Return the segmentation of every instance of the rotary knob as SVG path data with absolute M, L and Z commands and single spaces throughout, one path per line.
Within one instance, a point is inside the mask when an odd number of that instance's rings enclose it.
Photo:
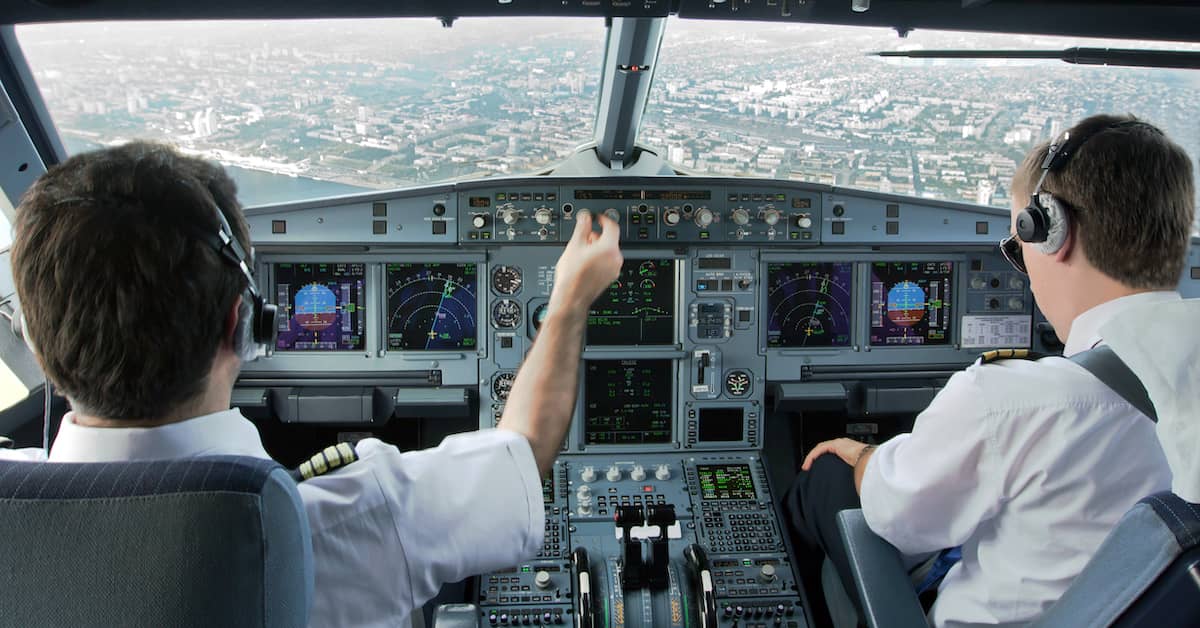
M 487 215 L 477 214 L 472 217 L 472 227 L 475 229 L 483 229 L 487 224 Z
M 1024 310 L 1024 302 L 1022 298 L 1016 297 L 1012 297 L 1008 299 L 1008 305 L 1009 309 L 1014 310 Z
M 987 283 L 985 279 L 982 276 L 976 275 L 971 278 L 970 283 L 971 288 L 976 290 L 980 290 L 986 287 Z
M 582 469 L 581 474 L 581 478 L 584 482 L 589 483 L 596 482 L 597 476 L 595 468 L 591 466 L 587 466 Z
M 668 465 L 664 464 L 656 465 L 655 472 L 655 478 L 659 481 L 668 481 L 671 477 L 671 471 Z
M 769 226 L 773 226 L 777 224 L 780 218 L 780 212 L 776 209 L 769 209 L 764 212 L 763 217 L 764 222 Z
M 547 571 L 541 570 L 536 573 L 534 582 L 537 587 L 544 590 L 549 588 L 552 584 L 552 580 L 550 575 Z
M 731 216 L 734 223 L 740 226 L 748 224 L 750 219 L 749 212 L 745 209 L 740 207 L 732 211 Z
M 714 215 L 712 211 L 706 207 L 696 210 L 694 217 L 694 222 L 699 228 L 704 229 L 711 225 L 714 221 Z
M 512 225 L 516 224 L 520 217 L 520 210 L 513 208 L 506 208 L 498 211 L 499 216 L 503 223 L 507 225 Z
M 534 211 L 534 218 L 537 223 L 542 225 L 546 225 L 550 223 L 552 219 L 552 213 L 550 209 L 545 207 L 541 207 Z
M 678 210 L 674 209 L 669 209 L 664 212 L 663 219 L 664 223 L 668 226 L 675 226 L 680 222 L 681 218 Z
M 812 227 L 812 221 L 811 217 L 807 214 L 802 214 L 797 217 L 796 222 L 798 228 L 804 229 L 808 229 Z
M 1023 280 L 1019 277 L 1010 277 L 1009 284 L 1010 289 L 1015 290 L 1023 290 L 1025 285 Z
M 581 499 L 590 497 L 592 493 L 592 489 L 587 485 L 581 485 L 577 490 L 577 496 Z
M 770 564 L 763 564 L 759 571 L 758 577 L 761 582 L 766 583 L 773 582 L 776 578 L 776 569 L 774 565 Z
M 604 215 L 614 221 L 619 223 L 620 219 L 620 213 L 617 209 L 613 208 L 609 208 L 604 211 Z
M 610 466 L 606 472 L 606 479 L 610 482 L 616 482 L 620 480 L 622 476 L 622 472 L 617 466 L 613 465 L 614 466 Z
M 646 476 L 645 470 L 642 465 L 635 465 L 630 472 L 630 478 L 634 481 L 639 482 L 645 480 Z
M 592 511 L 592 507 L 591 498 L 578 499 L 577 511 L 579 515 L 590 515 Z

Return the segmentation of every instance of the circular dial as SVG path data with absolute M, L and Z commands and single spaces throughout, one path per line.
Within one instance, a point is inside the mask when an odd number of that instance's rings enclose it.
M 507 400 L 516 376 L 514 372 L 508 371 L 497 373 L 493 379 L 492 388 L 493 398 L 500 401 Z
M 493 305 L 491 315 L 493 324 L 498 328 L 505 329 L 512 329 L 517 327 L 521 320 L 522 311 L 520 305 L 516 301 L 509 299 L 500 299 Z
M 728 373 L 725 378 L 725 388 L 727 393 L 733 397 L 742 397 L 749 393 L 751 380 L 749 375 L 746 371 L 736 370 Z
M 520 290 L 522 283 L 522 275 L 520 269 L 515 267 L 501 265 L 496 267 L 492 273 L 492 285 L 494 290 L 498 293 L 506 295 L 511 295 L 516 293 Z
M 768 347 L 843 347 L 851 345 L 851 326 L 853 264 L 846 262 L 791 262 L 768 264 L 768 309 L 770 313 L 767 331 Z
M 548 303 L 543 303 L 535 307 L 532 313 L 531 322 L 532 326 L 535 331 L 539 330 L 543 323 L 548 313 Z

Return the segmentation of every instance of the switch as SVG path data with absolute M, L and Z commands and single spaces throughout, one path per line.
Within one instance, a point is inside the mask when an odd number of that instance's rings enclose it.
M 442 220 L 436 220 L 432 222 L 432 235 L 445 235 L 447 232 L 447 222 Z
M 385 221 L 377 220 L 373 222 L 373 234 L 378 235 L 387 234 L 387 222 Z
M 845 235 L 845 221 L 835 221 L 831 223 L 831 233 L 834 235 Z
M 630 473 L 630 478 L 635 481 L 641 482 L 646 478 L 645 468 L 640 464 L 633 467 Z
M 591 466 L 587 466 L 582 469 L 581 474 L 581 478 L 584 482 L 589 483 L 596 482 L 597 476 L 595 468 Z
M 537 587 L 544 590 L 550 588 L 552 581 L 550 574 L 547 571 L 541 570 L 536 573 L 534 582 Z
M 671 477 L 671 471 L 668 465 L 664 464 L 656 465 L 655 474 L 656 481 L 668 481 Z
M 610 482 L 616 482 L 621 480 L 622 474 L 621 470 L 615 465 L 610 466 L 606 472 L 606 479 Z
M 770 564 L 765 564 L 760 567 L 758 578 L 761 582 L 766 583 L 773 582 L 776 578 L 776 569 L 774 565 Z

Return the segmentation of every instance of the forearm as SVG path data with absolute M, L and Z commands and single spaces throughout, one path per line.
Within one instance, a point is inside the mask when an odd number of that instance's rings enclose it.
M 869 459 L 874 454 L 875 446 L 864 446 L 864 447 L 854 465 L 853 473 L 856 492 L 861 496 L 862 488 L 862 483 Z
M 516 377 L 498 427 L 518 432 L 528 439 L 540 472 L 544 474 L 551 470 L 571 421 L 575 405 L 586 315 L 572 312 L 552 312 L 541 325 L 537 338 Z

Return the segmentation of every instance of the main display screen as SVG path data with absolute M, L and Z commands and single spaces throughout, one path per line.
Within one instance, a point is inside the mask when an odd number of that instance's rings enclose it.
M 628 360 L 590 360 L 585 362 L 585 444 L 669 443 L 671 439 L 673 414 L 672 393 L 674 389 L 673 365 L 671 360 L 663 359 Z
M 953 262 L 876 262 L 871 265 L 870 345 L 876 346 L 919 345 L 946 345 L 951 340 Z
M 478 342 L 477 307 L 478 271 L 476 263 L 387 263 L 385 268 L 387 291 L 387 345 L 389 350 L 420 351 L 476 350 Z
M 634 260 L 626 259 L 619 277 L 593 304 L 589 312 L 587 330 L 587 345 L 669 345 L 675 342 L 675 261 L 670 259 Z
M 277 263 L 273 265 L 275 296 L 283 311 L 278 319 L 277 351 L 355 351 L 365 349 L 365 318 L 364 313 L 366 297 L 365 265 L 361 263 L 322 263 Z
M 853 307 L 852 288 L 853 264 L 849 262 L 788 262 L 768 264 L 768 312 L 767 345 L 772 348 L 807 347 L 844 347 L 850 345 Z

